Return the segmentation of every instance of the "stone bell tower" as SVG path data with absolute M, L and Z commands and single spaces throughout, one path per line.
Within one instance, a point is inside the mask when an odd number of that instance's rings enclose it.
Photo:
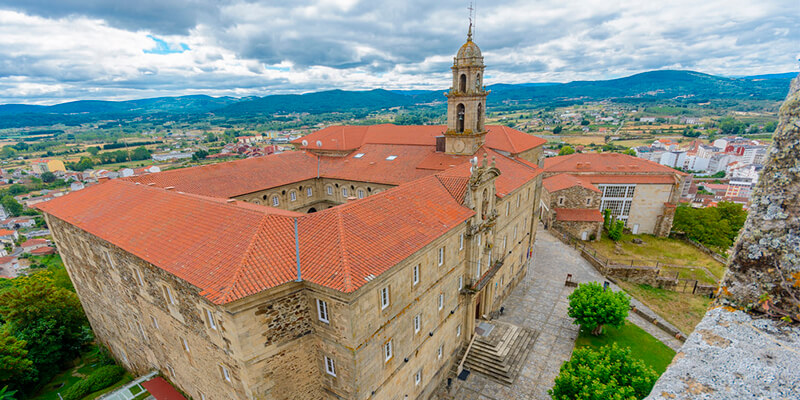
M 483 85 L 483 75 L 485 67 L 480 49 L 472 40 L 472 25 L 470 24 L 466 43 L 461 46 L 454 60 L 454 64 L 451 68 L 453 75 L 453 81 L 451 89 L 446 95 L 448 99 L 448 109 L 447 114 L 448 126 L 445 134 L 445 150 L 446 154 L 465 155 L 472 155 L 484 144 L 486 135 L 485 122 L 486 97 L 488 93 Z

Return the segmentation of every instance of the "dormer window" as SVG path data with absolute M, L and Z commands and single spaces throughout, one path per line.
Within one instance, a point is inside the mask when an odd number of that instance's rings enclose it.
M 391 155 L 387 157 L 386 156 L 386 160 L 390 161 L 394 160 L 399 156 L 395 155 Z
M 366 154 L 364 153 L 359 153 L 353 156 L 355 157 L 352 158 L 361 158 Z

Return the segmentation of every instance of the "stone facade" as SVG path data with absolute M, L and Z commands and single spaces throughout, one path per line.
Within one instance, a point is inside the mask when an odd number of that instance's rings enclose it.
M 576 238 L 583 238 L 585 233 L 587 240 L 600 240 L 602 233 L 602 223 L 594 221 L 557 221 L 555 208 L 584 209 L 599 209 L 600 205 L 600 193 L 594 191 L 582 186 L 573 186 L 561 190 L 557 190 L 552 193 L 543 188 L 542 193 L 542 200 L 540 204 L 540 217 L 546 229 L 551 227 L 566 233 Z
M 265 190 L 236 197 L 236 199 L 256 204 L 304 213 L 308 212 L 313 208 L 311 212 L 329 208 L 351 200 L 370 196 L 392 187 L 394 185 L 366 182 L 362 182 L 324 178 L 316 178 L 287 185 L 279 186 Z

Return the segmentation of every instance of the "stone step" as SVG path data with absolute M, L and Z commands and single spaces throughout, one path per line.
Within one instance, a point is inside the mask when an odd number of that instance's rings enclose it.
M 465 367 L 472 371 L 478 372 L 497 382 L 507 385 L 512 384 L 521 370 L 533 343 L 538 335 L 535 331 L 507 324 L 508 328 L 499 339 L 495 337 L 493 341 L 488 338 L 477 338 L 466 358 Z

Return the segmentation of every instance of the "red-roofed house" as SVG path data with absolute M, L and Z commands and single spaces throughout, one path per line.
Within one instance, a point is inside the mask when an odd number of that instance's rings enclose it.
M 671 229 L 675 208 L 680 198 L 687 174 L 651 161 L 618 153 L 577 153 L 569 155 L 545 159 L 545 181 L 560 175 L 570 175 L 594 186 L 600 193 L 600 199 L 597 205 L 599 211 L 610 209 L 614 217 L 626 221 L 626 226 L 634 234 L 643 233 L 667 236 Z M 542 203 L 539 207 L 546 208 L 550 205 Z M 578 203 L 583 199 L 577 198 L 573 201 Z M 585 195 L 576 192 L 581 198 Z
M 13 230 L 4 229 L 0 229 L 0 242 L 7 243 L 12 243 L 16 241 L 19 237 L 17 231 Z
M 602 234 L 603 216 L 599 209 L 602 193 L 597 187 L 580 177 L 565 173 L 561 173 L 544 179 L 542 183 L 543 187 L 540 206 L 540 217 L 546 229 L 552 227 L 582 240 L 599 240 Z
M 29 253 L 37 249 L 49 246 L 48 240 L 44 239 L 29 239 L 21 244 L 24 253 Z
M 445 371 L 472 337 L 476 322 L 498 309 L 511 289 L 525 276 L 536 232 L 535 205 L 539 203 L 541 148 L 543 140 L 506 127 L 484 125 L 486 94 L 482 80 L 484 66 L 480 50 L 470 38 L 459 50 L 453 69 L 453 86 L 448 94 L 448 126 L 389 126 L 327 127 L 296 142 L 296 151 L 112 180 L 39 204 L 97 336 L 126 367 L 140 374 L 155 367 L 192 398 L 279 399 L 310 398 L 388 398 L 402 392 L 417 398 L 431 397 Z

